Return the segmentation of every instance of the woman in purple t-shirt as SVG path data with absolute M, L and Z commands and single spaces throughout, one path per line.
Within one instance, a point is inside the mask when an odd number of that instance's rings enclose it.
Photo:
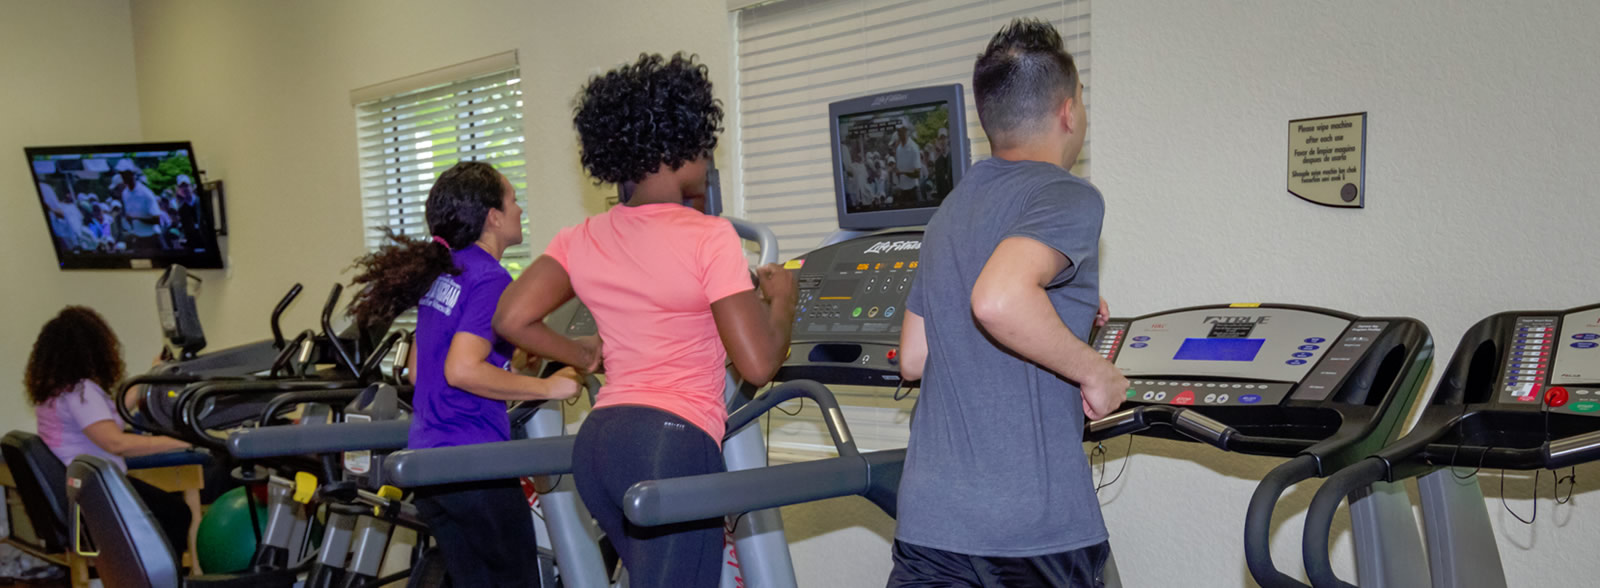
M 387 324 L 407 309 L 417 307 L 418 321 L 410 366 L 415 389 L 409 446 L 414 449 L 503 441 L 511 438 L 505 401 L 571 398 L 580 389 L 576 372 L 569 368 L 550 378 L 533 378 L 510 371 L 515 348 L 494 334 L 491 322 L 502 291 L 512 282 L 509 273 L 498 264 L 504 249 L 522 242 L 521 215 L 512 184 L 489 165 L 481 162 L 461 162 L 441 174 L 429 192 L 425 215 L 432 240 L 412 239 L 389 234 L 393 243 L 355 262 L 361 273 L 352 282 L 365 285 L 352 302 L 352 311 L 364 325 Z M 490 482 L 433 486 L 418 490 L 415 503 L 444 557 L 447 570 L 454 586 L 538 586 L 540 578 L 534 553 L 535 537 L 528 505 L 516 479 Z M 598 357 L 598 342 L 589 345 L 593 357 Z
M 124 458 L 142 456 L 190 447 L 189 443 L 168 437 L 143 435 L 127 432 L 106 389 L 114 389 L 124 372 L 120 344 L 114 333 L 98 313 L 88 307 L 68 306 L 42 327 L 27 363 L 25 380 L 29 398 L 35 408 L 38 434 L 55 455 L 68 464 L 79 455 L 94 455 L 105 459 L 125 470 Z M 165 492 L 138 479 L 129 479 L 131 485 L 160 524 L 176 554 L 187 550 L 191 512 L 180 494 Z

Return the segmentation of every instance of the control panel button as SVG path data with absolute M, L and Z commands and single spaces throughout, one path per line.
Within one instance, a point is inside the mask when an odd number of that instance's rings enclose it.
M 1579 341 L 1571 344 L 1571 347 L 1581 349 L 1592 349 L 1600 346 L 1600 343 L 1589 341 Z
M 1141 342 L 1137 342 L 1135 343 L 1130 343 L 1128 347 L 1135 348 L 1146 348 L 1149 344 Z
M 1577 333 L 1571 337 L 1576 340 L 1589 341 L 1600 339 L 1600 334 L 1592 333 Z
M 1546 391 L 1544 400 L 1546 404 L 1552 407 L 1558 407 L 1566 405 L 1569 399 L 1569 394 L 1566 388 L 1559 386 L 1553 386 Z
M 1172 404 L 1179 405 L 1192 405 L 1195 401 L 1195 396 L 1193 391 L 1189 390 L 1184 390 L 1175 397 Z
M 1325 342 L 1325 338 L 1316 337 L 1312 337 L 1304 340 L 1305 343 L 1313 344 Z
M 889 364 L 894 365 L 898 363 L 898 354 L 897 349 L 891 348 L 885 353 L 885 357 Z
M 1293 359 L 1286 362 L 1289 365 L 1303 365 L 1308 362 L 1302 359 Z
M 1593 412 L 1600 408 L 1600 403 L 1592 401 L 1582 401 L 1572 404 L 1571 409 L 1577 412 Z
M 1309 345 L 1302 345 L 1298 347 L 1299 350 L 1304 351 L 1314 351 L 1320 349 L 1320 345 L 1307 344 Z
M 852 312 L 852 318 L 858 317 L 862 314 L 863 310 L 861 307 L 855 307 Z
M 1254 394 L 1247 394 L 1239 397 L 1239 401 L 1244 404 L 1255 404 L 1261 401 L 1261 396 Z
M 1305 358 L 1312 357 L 1314 354 L 1310 352 L 1305 352 L 1296 352 L 1292 354 L 1292 357 L 1297 358 Z
M 884 311 L 883 316 L 886 318 L 892 318 L 896 311 L 896 307 L 892 306 L 888 306 Z
M 1131 338 L 1133 341 L 1142 342 L 1150 340 L 1150 337 L 1146 336 L 1136 336 Z

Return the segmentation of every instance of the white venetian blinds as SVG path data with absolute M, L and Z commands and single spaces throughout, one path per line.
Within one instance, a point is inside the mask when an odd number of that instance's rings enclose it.
M 955 83 L 965 86 L 968 129 L 974 161 L 988 157 L 989 147 L 978 121 L 970 88 L 973 63 L 995 32 L 1016 17 L 1036 17 L 1053 23 L 1061 33 L 1087 85 L 1091 73 L 1089 0 L 900 0 L 786 0 L 741 8 L 737 17 L 738 103 L 744 209 L 747 219 L 770 226 L 779 236 L 785 259 L 815 247 L 836 225 L 828 133 L 827 104 L 842 99 L 900 89 Z M 1076 171 L 1087 174 L 1087 147 Z
M 384 244 L 384 228 L 413 237 L 428 236 L 424 215 L 425 201 L 437 175 L 459 161 L 472 160 L 489 162 L 513 183 L 522 202 L 526 187 L 521 80 L 514 53 L 507 53 L 353 91 L 359 139 L 364 231 L 368 250 Z M 506 250 L 502 263 L 516 274 L 531 256 L 526 243 Z

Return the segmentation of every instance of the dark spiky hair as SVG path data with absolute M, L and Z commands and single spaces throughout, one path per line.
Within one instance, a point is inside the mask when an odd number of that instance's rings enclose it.
M 1002 147 L 1012 145 L 1016 138 L 1029 134 L 1031 125 L 1054 112 L 1063 101 L 1075 95 L 1078 83 L 1078 71 L 1057 30 L 1048 22 L 1032 18 L 1014 20 L 994 35 L 983 54 L 976 61 L 973 80 L 973 91 L 980 122 L 992 143 Z

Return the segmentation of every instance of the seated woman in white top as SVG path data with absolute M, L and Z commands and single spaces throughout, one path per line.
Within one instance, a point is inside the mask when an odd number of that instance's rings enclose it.
M 124 374 L 119 341 L 100 315 L 88 307 L 68 306 L 41 328 L 28 361 L 25 379 L 28 396 L 35 409 L 38 434 L 64 464 L 83 454 L 95 455 L 126 469 L 124 458 L 142 456 L 190 447 L 187 442 L 167 437 L 141 435 L 127 432 L 106 389 L 114 387 Z M 180 495 L 163 491 L 137 479 L 129 479 L 133 487 L 159 522 L 175 554 L 187 550 L 187 534 L 191 519 L 190 510 Z

